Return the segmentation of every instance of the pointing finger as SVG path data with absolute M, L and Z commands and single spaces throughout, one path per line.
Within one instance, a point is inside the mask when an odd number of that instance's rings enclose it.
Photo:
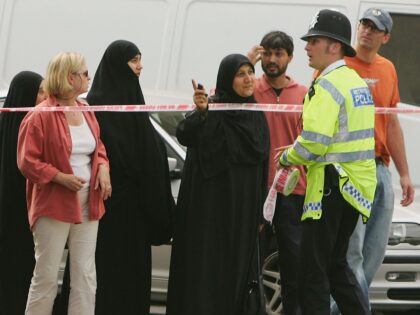
M 197 84 L 196 80 L 192 79 L 192 81 L 193 89 L 196 90 L 197 88 Z

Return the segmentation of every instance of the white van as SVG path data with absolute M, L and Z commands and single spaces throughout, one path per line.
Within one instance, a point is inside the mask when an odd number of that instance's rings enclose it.
M 264 34 L 275 29 L 284 31 L 294 38 L 295 48 L 294 59 L 288 70 L 289 74 L 299 81 L 309 85 L 312 72 L 308 64 L 303 42 L 298 38 L 305 33 L 312 18 L 317 11 L 324 8 L 336 8 L 348 16 L 354 30 L 363 11 L 372 6 L 384 8 L 390 12 L 394 20 L 393 36 L 390 42 L 383 47 L 382 54 L 393 61 L 398 71 L 402 108 L 420 105 L 420 89 L 418 77 L 420 70 L 420 0 L 228 0 L 0 0 L 0 91 L 6 91 L 13 76 L 21 70 L 32 70 L 41 74 L 45 73 L 48 61 L 59 51 L 80 51 L 85 57 L 92 77 L 107 45 L 118 38 L 135 42 L 141 50 L 144 68 L 140 79 L 147 103 L 163 104 L 191 102 L 191 78 L 196 79 L 208 88 L 214 87 L 220 60 L 229 53 L 246 53 L 253 45 L 258 44 Z M 420 147 L 416 139 L 420 133 L 420 114 L 400 114 L 399 118 L 404 131 L 407 155 L 412 179 L 417 189 L 416 203 L 404 210 L 400 206 L 399 178 L 393 168 L 396 195 L 395 234 L 401 238 L 420 238 L 420 164 L 416 162 L 420 155 Z M 420 305 L 420 293 L 414 289 L 420 287 L 420 272 L 414 272 L 414 281 L 409 282 L 404 288 L 376 296 L 378 305 Z M 390 248 L 388 255 L 410 257 L 405 263 L 415 266 L 420 263 L 419 256 L 413 255 L 414 251 L 419 252 L 419 245 L 401 244 Z M 392 267 L 383 274 L 383 286 L 397 282 L 400 275 Z M 165 264 L 160 278 L 164 284 L 168 276 Z M 404 225 L 407 221 L 415 223 L 415 229 L 409 229 Z M 257 65 L 257 75 L 262 73 Z

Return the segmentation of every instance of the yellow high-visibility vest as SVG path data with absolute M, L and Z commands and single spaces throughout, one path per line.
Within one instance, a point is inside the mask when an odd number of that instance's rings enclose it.
M 305 97 L 303 112 L 303 130 L 291 148 L 285 151 L 280 158 L 280 165 L 306 165 L 308 170 L 307 175 L 307 185 L 302 220 L 309 219 L 320 219 L 322 214 L 322 200 L 324 193 L 324 173 L 325 165 L 332 164 L 339 174 L 339 180 L 340 190 L 345 200 L 361 213 L 365 221 L 369 218 L 376 186 L 376 171 L 374 145 L 374 103 L 368 87 L 365 82 L 356 72 L 345 65 L 344 61 L 340 60 L 327 69 L 331 70 L 319 76 Z

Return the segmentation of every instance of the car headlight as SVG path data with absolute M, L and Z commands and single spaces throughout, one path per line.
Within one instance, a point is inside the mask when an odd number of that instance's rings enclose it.
M 420 245 L 420 225 L 415 223 L 392 223 L 390 230 L 388 244 L 391 245 L 397 245 L 401 243 L 407 243 L 413 245 Z

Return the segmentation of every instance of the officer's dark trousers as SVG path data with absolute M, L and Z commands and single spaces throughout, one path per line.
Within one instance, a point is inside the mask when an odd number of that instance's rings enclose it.
M 285 196 L 279 193 L 277 196 L 275 216 L 273 221 L 275 229 L 279 255 L 279 261 L 282 302 L 284 315 L 296 315 L 301 314 L 298 298 L 298 283 L 299 265 L 300 247 L 302 231 L 302 225 L 301 218 L 304 201 L 304 196 L 298 195 L 293 195 Z
M 346 260 L 346 256 L 349 240 L 359 217 L 359 213 L 345 201 L 337 186 L 331 188 L 331 195 L 323 197 L 322 204 L 323 213 L 320 220 L 304 221 L 301 249 L 299 284 L 299 295 L 304 315 L 330 315 L 330 292 L 343 315 L 361 315 L 370 314 L 368 303 L 364 298 L 359 285 Z

